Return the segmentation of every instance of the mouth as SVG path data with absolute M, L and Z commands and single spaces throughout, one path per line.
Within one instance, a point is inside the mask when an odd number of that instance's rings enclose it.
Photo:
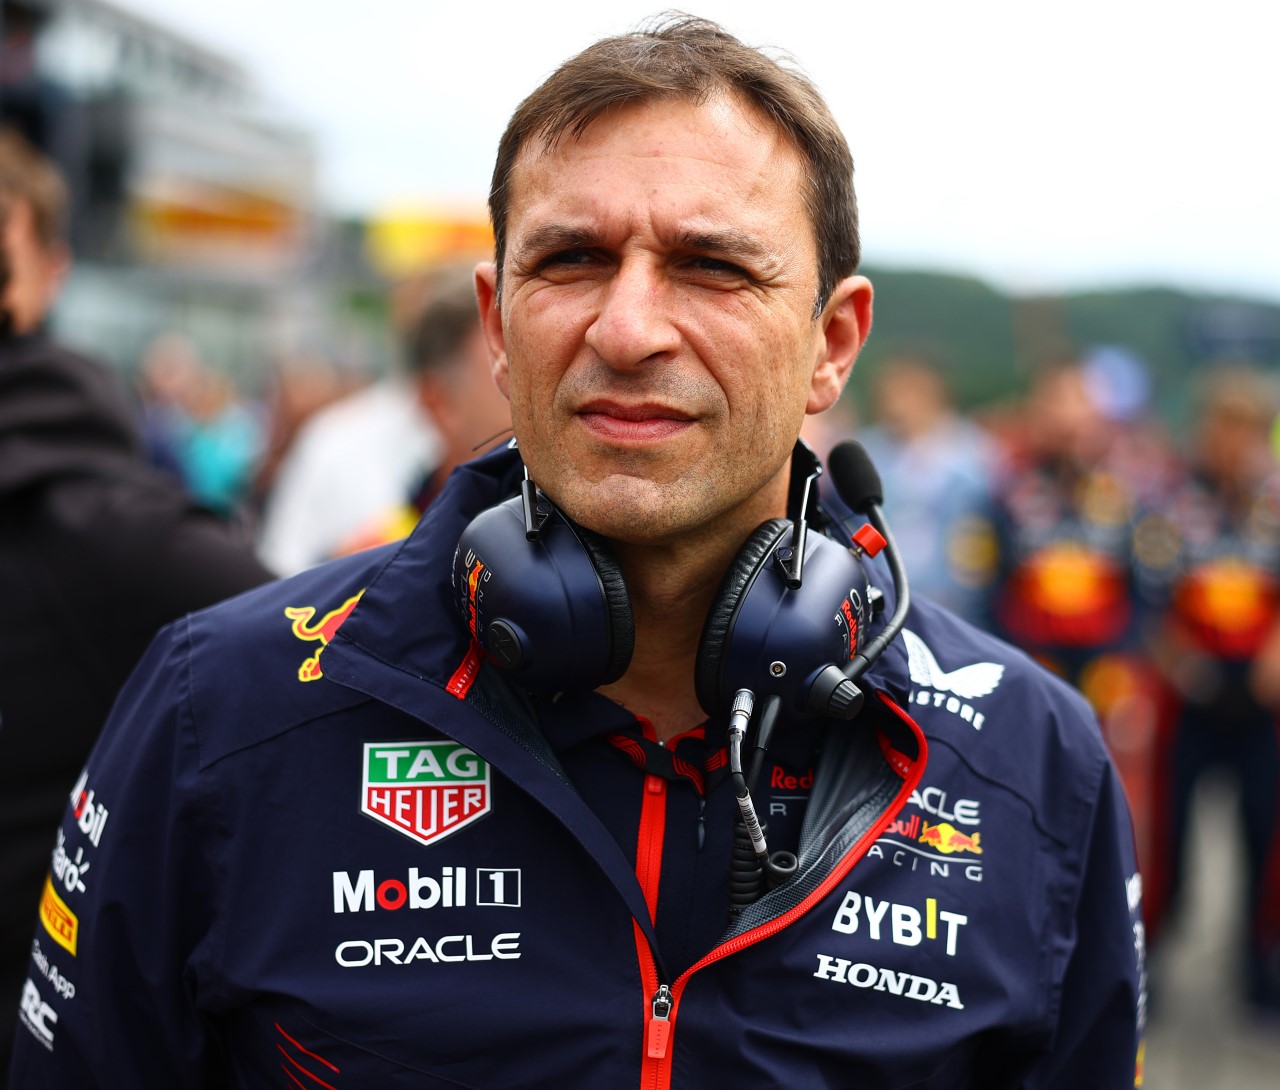
M 684 431 L 694 423 L 695 418 L 687 413 L 656 403 L 623 403 L 610 400 L 600 399 L 586 403 L 577 410 L 577 417 L 591 433 L 608 442 L 638 443 L 655 442 L 672 437 Z

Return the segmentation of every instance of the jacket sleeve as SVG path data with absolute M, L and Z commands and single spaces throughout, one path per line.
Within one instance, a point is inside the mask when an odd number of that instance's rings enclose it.
M 124 688 L 71 796 L 56 841 L 35 927 L 28 977 L 22 993 L 11 1076 L 12 1090 L 42 1087 L 204 1087 L 215 1077 L 218 1062 L 200 1009 L 210 998 L 202 966 L 208 963 L 218 894 L 208 842 L 212 801 L 202 785 L 198 745 L 190 712 L 185 620 L 164 630 L 153 643 Z
M 1121 783 L 1113 767 L 1108 763 L 1099 791 L 1074 914 L 1074 943 L 1063 980 L 1055 1031 L 1050 1050 L 1035 1065 L 1023 1085 L 1026 1090 L 1118 1090 L 1140 1085 L 1142 1037 L 1146 1010 L 1145 938 L 1141 906 L 1141 885 L 1129 812 Z

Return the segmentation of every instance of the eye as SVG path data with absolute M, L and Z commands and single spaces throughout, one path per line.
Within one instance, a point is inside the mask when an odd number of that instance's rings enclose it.
M 539 260 L 537 267 L 540 271 L 549 269 L 581 267 L 599 260 L 591 251 L 584 249 L 568 249 L 552 253 Z
M 692 263 L 698 268 L 711 272 L 718 272 L 745 277 L 749 275 L 742 267 L 724 259 L 703 256 L 695 259 Z
M 574 284 L 587 281 L 593 282 L 606 275 L 609 267 L 607 256 L 597 249 L 588 247 L 569 247 L 551 251 L 538 259 L 533 268 L 533 275 L 549 284 Z
M 693 281 L 715 286 L 736 286 L 753 283 L 755 279 L 749 271 L 740 265 L 726 259 L 707 255 L 694 255 L 683 263 L 685 274 Z

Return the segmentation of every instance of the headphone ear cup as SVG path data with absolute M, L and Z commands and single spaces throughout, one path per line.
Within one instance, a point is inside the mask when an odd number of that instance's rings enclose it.
M 602 685 L 619 679 L 629 664 L 634 648 L 635 633 L 633 612 L 625 582 L 613 552 L 605 539 L 584 527 L 573 524 L 578 539 L 596 571 L 604 596 L 610 651 Z
M 629 597 L 614 556 L 606 543 L 547 504 L 537 541 L 526 539 L 522 497 L 514 497 L 477 515 L 462 533 L 452 562 L 455 599 L 465 624 L 489 660 L 513 680 L 536 692 L 587 691 L 616 680 L 626 671 L 634 646 L 634 622 Z
M 695 690 L 700 706 L 710 715 L 717 715 L 725 701 L 725 694 L 721 692 L 721 678 L 726 646 L 735 615 L 746 591 L 783 536 L 792 529 L 792 523 L 785 519 L 771 519 L 757 527 L 743 545 L 728 568 L 706 617 L 700 641 L 695 670 Z

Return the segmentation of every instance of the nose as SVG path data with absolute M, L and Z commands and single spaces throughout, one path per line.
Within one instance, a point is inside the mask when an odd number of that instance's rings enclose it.
M 607 283 L 601 296 L 599 310 L 586 333 L 585 342 L 605 363 L 618 368 L 632 368 L 658 356 L 675 351 L 679 345 L 680 337 L 674 318 L 675 301 L 669 285 L 659 270 L 640 258 L 623 261 Z

